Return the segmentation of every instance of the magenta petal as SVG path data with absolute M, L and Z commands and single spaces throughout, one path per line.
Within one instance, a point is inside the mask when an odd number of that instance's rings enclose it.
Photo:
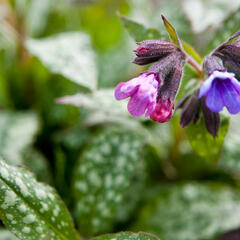
M 115 91 L 115 97 L 117 100 L 121 100 L 129 97 L 136 92 L 139 86 L 140 85 L 131 85 L 127 82 L 121 82 L 116 86 Z
M 135 117 L 139 117 L 143 115 L 145 113 L 148 103 L 148 99 L 147 97 L 143 98 L 139 97 L 136 93 L 130 100 L 128 103 L 128 110 L 131 115 Z
M 214 81 L 212 84 L 212 86 L 207 95 L 206 100 L 206 104 L 208 108 L 214 112 L 219 112 L 223 109 L 224 105 L 219 89 L 219 85 L 217 81 Z
M 240 93 L 238 89 L 229 81 L 225 81 L 225 82 L 221 84 L 221 90 L 224 103 L 229 112 L 229 113 L 234 114 L 238 114 L 236 113 L 240 112 Z
M 145 117 L 148 117 L 154 110 L 156 105 L 156 101 L 152 101 L 154 102 L 149 103 L 147 109 L 147 113 L 146 111 Z

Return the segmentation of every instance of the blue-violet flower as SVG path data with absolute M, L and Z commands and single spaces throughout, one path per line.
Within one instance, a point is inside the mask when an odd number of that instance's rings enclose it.
M 214 112 L 220 112 L 223 108 L 225 106 L 229 112 L 229 113 L 234 114 L 240 112 L 240 84 L 236 78 L 234 73 L 230 73 L 226 71 L 221 71 L 215 70 L 201 86 L 199 94 L 199 98 L 206 96 L 206 104 L 209 109 Z

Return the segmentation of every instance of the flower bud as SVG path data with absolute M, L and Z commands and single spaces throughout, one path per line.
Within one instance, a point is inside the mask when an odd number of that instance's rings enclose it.
M 158 95 L 157 104 L 153 112 L 151 113 L 150 118 L 155 121 L 157 121 L 161 123 L 170 120 L 174 106 L 174 102 L 177 92 L 179 88 L 182 76 L 182 67 L 181 63 L 182 59 L 178 56 L 181 56 L 176 54 L 172 54 L 168 56 L 166 61 L 162 60 L 152 68 L 153 73 L 157 68 L 159 72 L 159 78 L 161 82 L 161 84 L 163 80 L 163 84 L 160 86 Z
M 172 43 L 168 41 L 162 40 L 148 40 L 137 44 L 140 46 L 135 50 L 133 51 L 135 52 L 137 57 L 134 59 L 133 63 L 140 65 L 145 65 L 156 61 L 168 55 L 177 50 L 177 47 Z
M 174 108 L 174 104 L 169 101 L 170 100 L 165 100 L 165 101 L 160 98 L 159 98 L 156 105 L 155 110 L 150 114 L 150 118 L 154 121 L 161 123 L 162 123 L 166 122 L 170 120 L 172 115 L 172 109 Z
M 231 44 L 224 45 L 214 53 L 214 54 L 218 55 L 216 54 L 222 55 L 222 56 L 227 58 L 231 58 L 238 62 L 240 61 L 240 44 L 239 42 L 235 42 Z
M 204 123 L 205 121 L 205 126 L 207 130 L 214 138 L 217 137 L 220 126 L 220 115 L 217 113 L 211 111 L 206 105 L 205 98 L 202 98 L 201 101 L 201 108 L 203 113 Z
M 200 105 L 200 101 L 198 97 L 198 93 L 196 93 L 194 94 L 188 98 L 182 107 L 182 109 L 180 117 L 180 124 L 183 128 L 187 126 L 192 122 L 196 123 L 199 118 Z
M 220 59 L 216 56 L 208 56 L 204 58 L 203 65 L 205 71 L 207 75 L 213 74 L 211 73 L 216 70 L 221 71 L 225 70 L 222 64 Z
M 240 63 L 230 58 L 225 58 L 225 57 L 222 59 L 224 67 L 226 68 L 228 72 L 236 73 L 235 74 L 237 79 L 240 79 Z

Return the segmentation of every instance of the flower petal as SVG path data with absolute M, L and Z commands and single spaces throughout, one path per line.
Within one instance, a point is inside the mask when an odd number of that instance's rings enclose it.
M 154 110 L 156 105 L 156 101 L 152 101 L 149 105 L 148 103 L 147 109 L 148 109 L 145 115 L 145 117 L 148 117 Z
M 201 87 L 199 93 L 199 98 L 204 97 L 202 96 L 206 96 L 212 85 L 213 79 L 214 81 L 215 76 L 213 74 L 211 75 L 210 76 L 206 81 L 205 80 Z
M 143 115 L 144 114 L 149 103 L 149 101 L 147 97 L 143 98 L 144 97 L 139 96 L 139 94 L 134 94 L 136 95 L 133 95 L 128 103 L 128 110 L 131 115 L 135 117 L 139 117 Z
M 223 109 L 224 105 L 221 94 L 220 95 L 219 87 L 221 83 L 217 83 L 219 82 L 215 80 L 216 81 L 213 81 L 211 88 L 208 92 L 206 99 L 206 104 L 208 108 L 214 112 L 219 112 Z
M 117 100 L 121 100 L 129 97 L 133 95 L 138 89 L 139 85 L 135 84 L 136 85 L 132 84 L 129 84 L 129 83 L 131 80 L 128 82 L 121 82 L 116 86 L 114 95 Z
M 224 102 L 224 104 L 228 110 L 230 114 L 235 114 L 239 112 L 240 112 L 240 93 L 239 89 L 236 88 L 235 85 L 232 84 L 232 81 L 228 80 L 223 82 L 222 82 L 220 90 L 221 90 L 221 94 Z

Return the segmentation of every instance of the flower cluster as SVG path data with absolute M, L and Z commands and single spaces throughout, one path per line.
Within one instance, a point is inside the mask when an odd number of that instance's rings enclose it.
M 128 110 L 130 114 L 136 117 L 139 117 L 145 114 L 145 118 L 149 116 L 154 121 L 162 123 L 167 121 L 171 118 L 174 105 L 174 101 L 181 81 L 182 73 L 182 63 L 184 59 L 184 54 L 173 44 L 171 42 L 159 40 L 150 40 L 138 43 L 139 47 L 135 50 L 136 56 L 134 63 L 140 65 L 144 65 L 155 62 L 157 62 L 145 72 L 127 82 L 120 82 L 115 89 L 115 97 L 118 101 L 126 98 L 130 98 L 128 105 Z
M 188 56 L 181 47 L 181 49 L 169 41 L 157 40 L 148 40 L 137 44 L 139 45 L 135 51 L 136 57 L 132 63 L 140 65 L 154 64 L 145 72 L 127 82 L 120 82 L 115 89 L 115 97 L 118 101 L 129 97 L 128 110 L 130 114 L 136 117 L 142 116 L 149 117 L 154 121 L 162 123 L 171 119 L 175 98 L 181 82 L 184 61 L 188 62 Z M 188 126 L 191 122 L 197 123 L 202 113 L 206 128 L 210 134 L 215 138 L 218 134 L 220 123 L 220 117 L 219 113 L 225 106 L 230 114 L 236 114 L 240 112 L 240 84 L 238 80 L 240 77 L 240 41 L 233 41 L 240 36 L 240 32 L 230 38 L 213 51 L 210 55 L 204 58 L 202 69 L 207 76 L 205 81 L 200 84 L 195 90 L 183 97 L 178 104 L 176 109 L 181 108 L 180 124 L 184 127 Z

